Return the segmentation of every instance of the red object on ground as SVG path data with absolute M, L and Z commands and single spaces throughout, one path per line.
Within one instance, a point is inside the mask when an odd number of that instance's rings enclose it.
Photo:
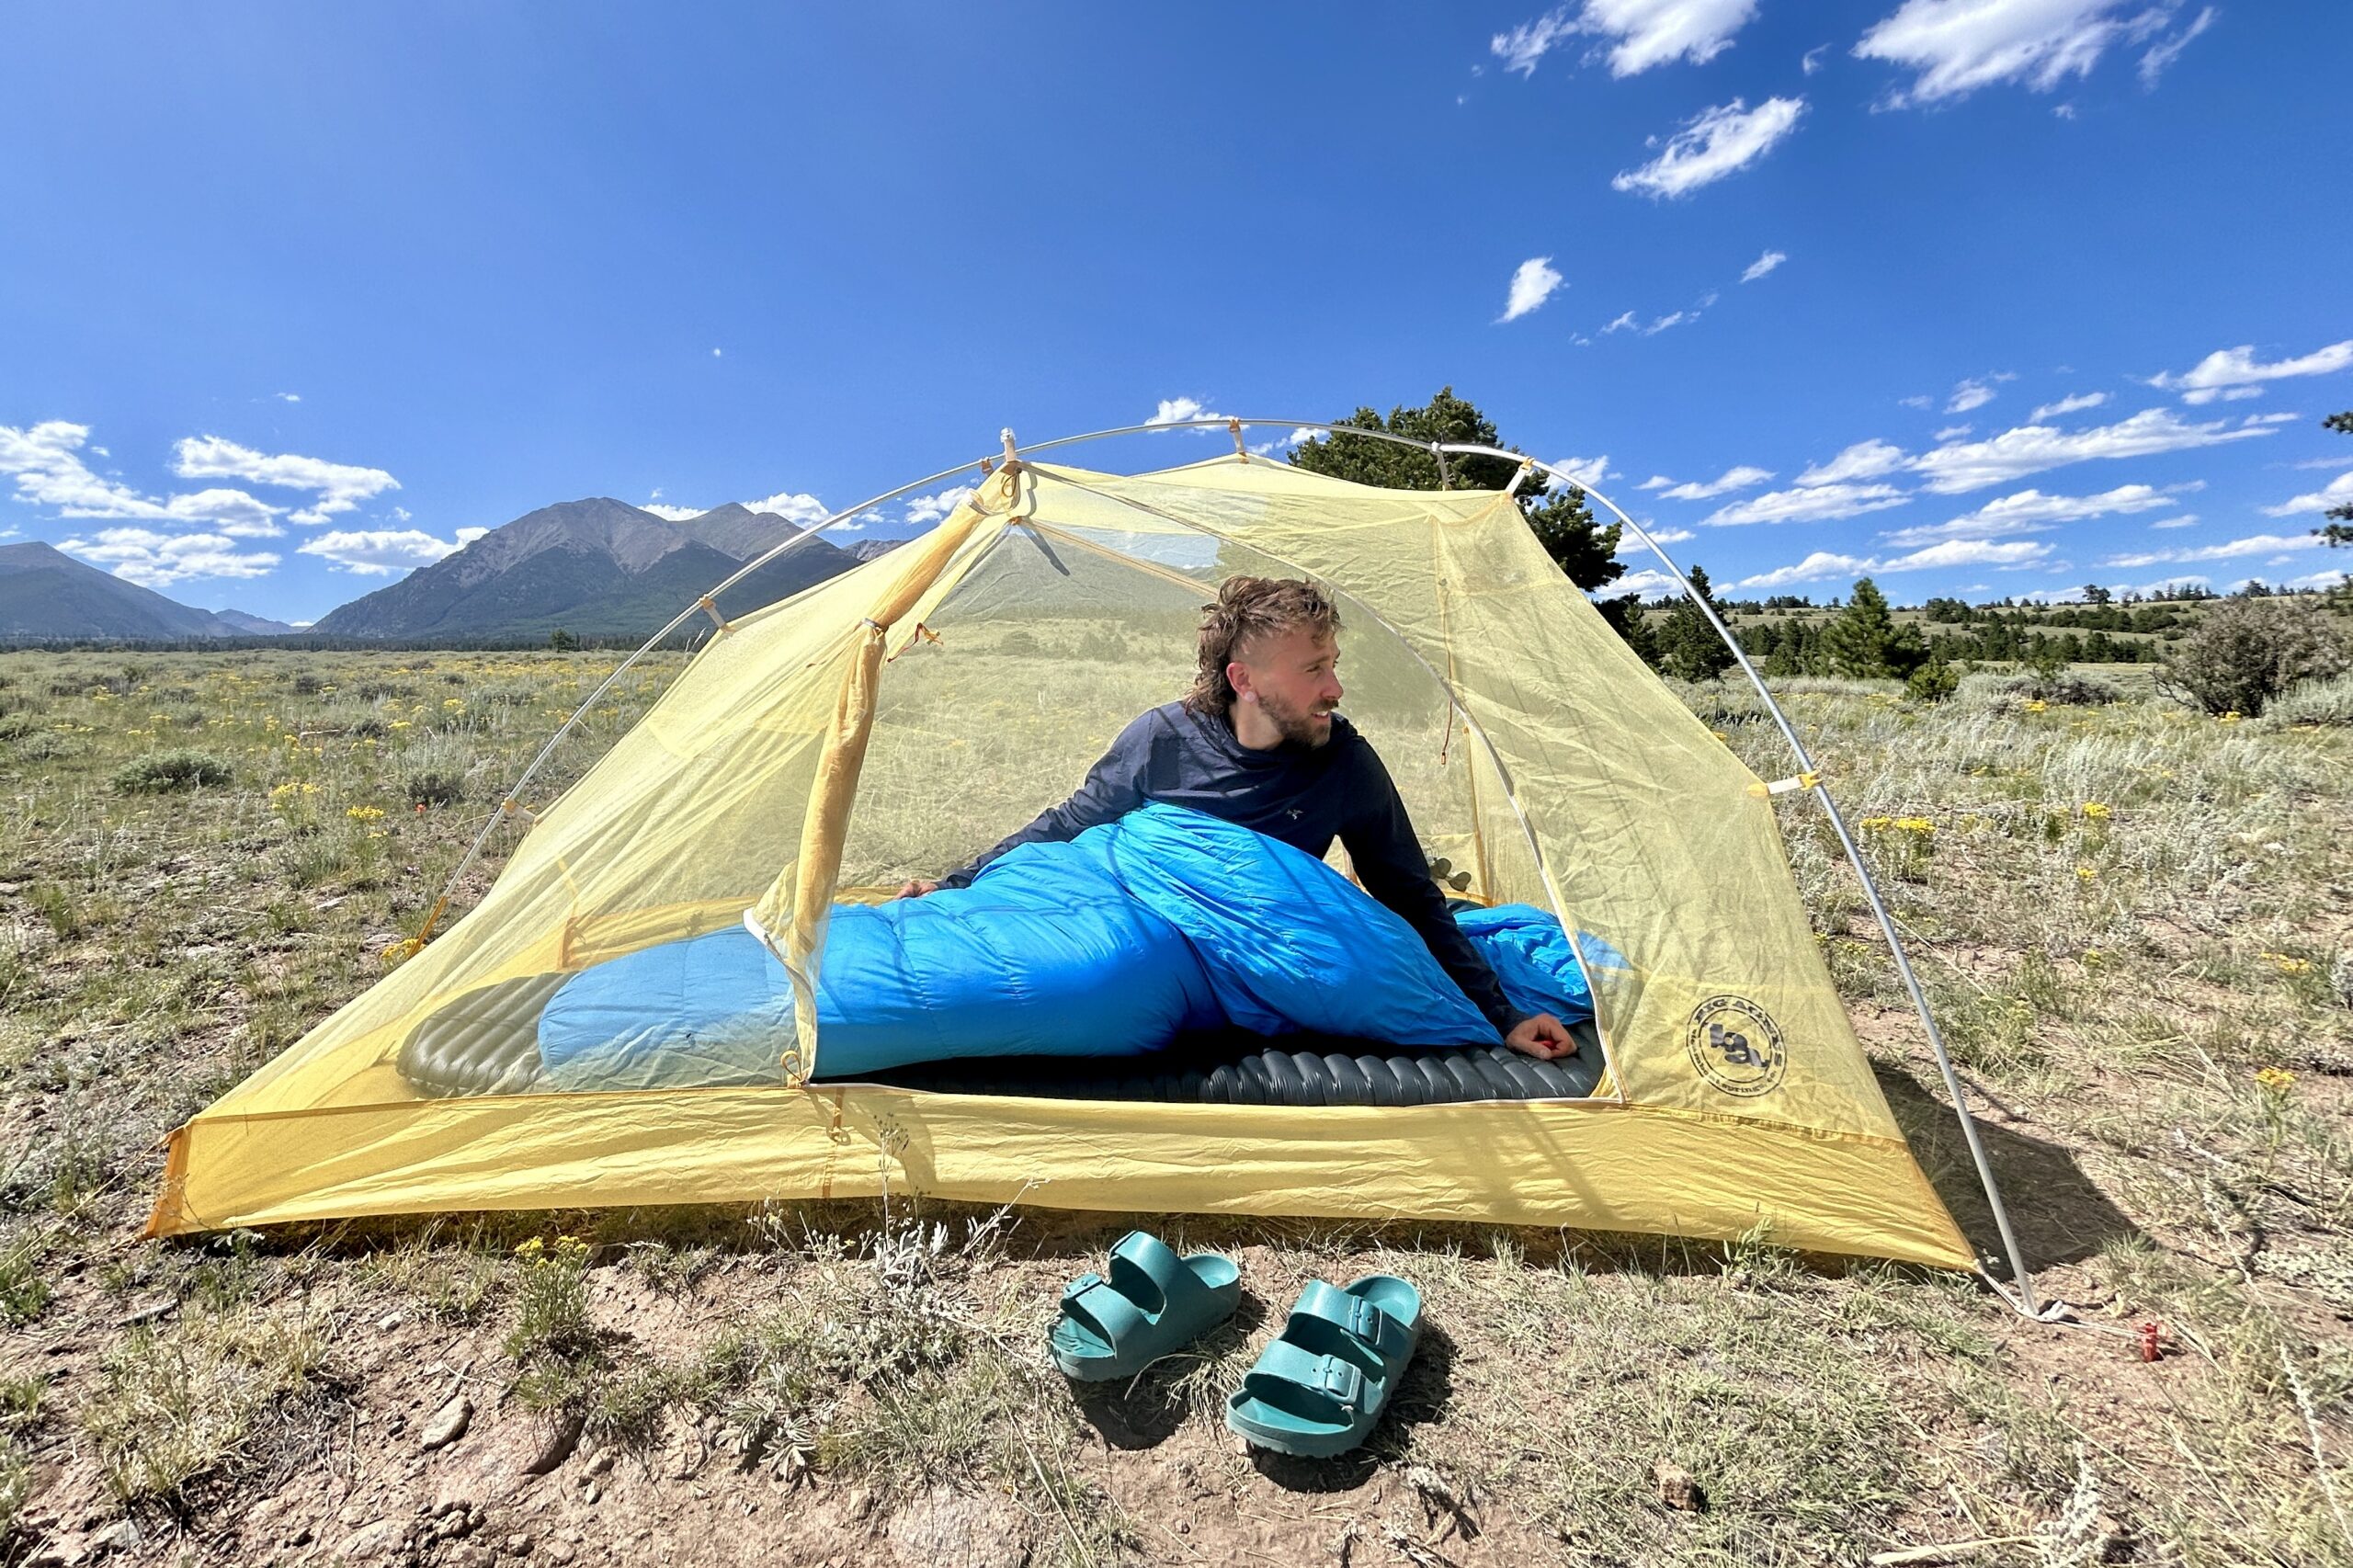
M 2145 1362 L 2154 1362 L 2161 1358 L 2163 1331 L 2161 1324 L 2152 1321 L 2138 1324 L 2137 1343 L 2140 1358 Z

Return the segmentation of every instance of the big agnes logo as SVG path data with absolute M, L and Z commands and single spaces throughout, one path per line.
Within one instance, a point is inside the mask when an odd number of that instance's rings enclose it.
M 1781 1029 L 1760 1006 L 1747 999 L 1728 994 L 1707 998 L 1692 1014 L 1687 1029 L 1687 1051 L 1695 1068 L 1705 1080 L 1725 1093 L 1745 1098 L 1761 1096 L 1779 1086 L 1786 1072 L 1786 1052 Z

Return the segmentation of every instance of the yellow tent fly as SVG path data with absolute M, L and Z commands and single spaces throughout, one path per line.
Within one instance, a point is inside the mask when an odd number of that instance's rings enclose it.
M 1248 454 L 1129 477 L 1020 458 L 993 471 L 926 536 L 789 598 L 723 622 L 641 722 L 523 834 L 490 891 L 465 916 L 175 1133 L 150 1234 L 367 1214 L 870 1196 L 881 1190 L 1086 1210 L 1465 1220 L 1732 1239 L 1762 1224 L 1784 1245 L 1971 1269 L 1973 1256 L 1892 1118 L 1808 927 L 1763 782 L 1634 655 L 1543 551 L 1507 490 L 1374 490 Z M 1316 579 L 1342 609 L 1350 717 L 1386 760 L 1449 891 L 1483 903 L 1529 902 L 1608 941 L 1626 964 L 1591 968 L 1600 1073 L 1574 1097 L 1392 1106 L 1170 1103 L 931 1090 L 830 1080 L 809 994 L 832 909 L 960 864 L 1067 793 L 1127 720 L 1186 689 L 1200 606 L 1234 573 Z M 779 1029 L 774 1083 L 558 1093 L 511 1071 L 429 1093 L 404 1069 L 425 1034 L 529 1050 L 532 1010 L 564 976 L 608 958 L 747 923 L 800 981 L 797 1028 Z

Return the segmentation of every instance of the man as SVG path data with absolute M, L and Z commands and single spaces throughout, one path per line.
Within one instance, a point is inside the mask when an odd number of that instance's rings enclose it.
M 908 881 L 898 896 L 919 897 L 943 887 L 964 887 L 986 865 L 1019 844 L 1065 841 L 1154 800 L 1187 807 L 1254 829 L 1321 859 L 1336 836 L 1344 844 L 1364 889 L 1416 929 L 1438 962 L 1517 1051 L 1545 1060 L 1574 1054 L 1578 1048 L 1559 1018 L 1548 1013 L 1526 1015 L 1510 1006 L 1491 968 L 1447 913 L 1403 801 L 1372 746 L 1336 710 L 1344 692 L 1337 676 L 1337 610 L 1317 587 L 1306 581 L 1235 577 L 1224 582 L 1200 629 L 1196 686 L 1185 699 L 1149 710 L 1127 726 L 1073 795 L 971 863 L 938 880 Z

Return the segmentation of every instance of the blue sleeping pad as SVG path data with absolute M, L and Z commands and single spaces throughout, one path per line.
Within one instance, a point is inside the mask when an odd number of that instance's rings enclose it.
M 1411 926 L 1318 859 L 1252 831 L 1188 809 L 1154 803 L 1063 843 L 1024 844 L 992 863 L 967 887 L 877 905 L 837 905 L 830 919 L 817 990 L 821 1071 L 828 1077 L 857 1076 L 920 1062 L 981 1056 L 1122 1056 L 1155 1050 L 1181 1032 L 1235 1025 L 1263 1034 L 1304 1031 L 1432 1045 L 1495 1045 L 1498 1034 L 1445 972 Z M 642 950 L 580 971 L 558 989 L 540 1017 L 539 1048 L 547 1076 L 561 1089 L 608 1089 L 772 1081 L 793 1027 L 790 983 L 780 963 L 747 931 L 733 929 Z M 1575 1019 L 1592 1011 L 1558 920 L 1520 904 L 1461 915 L 1516 1005 Z

